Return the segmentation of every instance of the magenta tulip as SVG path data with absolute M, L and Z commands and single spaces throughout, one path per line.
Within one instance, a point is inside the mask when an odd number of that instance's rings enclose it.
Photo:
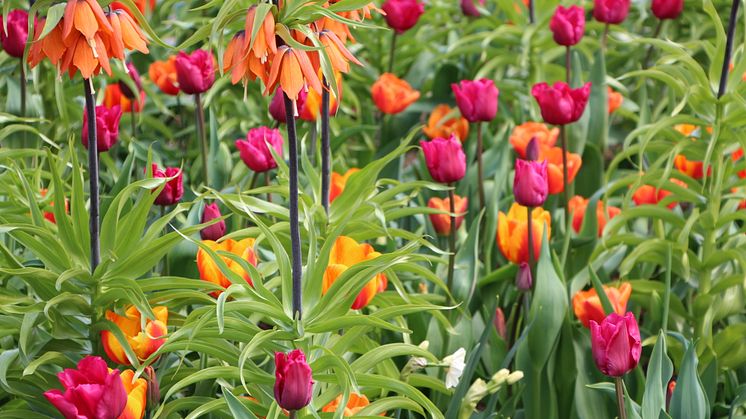
M 492 80 L 488 79 L 472 80 L 464 80 L 457 84 L 452 84 L 451 86 L 455 96 L 457 104 L 462 115 L 465 118 L 470 122 L 490 122 L 495 118 L 498 107 L 498 99 L 499 91 Z
M 269 106 L 269 112 L 273 119 L 281 123 L 286 123 L 286 118 L 284 100 L 283 96 L 284 92 L 282 88 L 278 88 L 273 96 Z M 298 115 L 296 119 L 300 116 L 301 120 L 309 112 L 304 112 L 305 105 L 308 94 L 307 90 L 301 90 L 296 101 L 296 107 L 298 111 Z M 315 121 L 315 119 L 310 119 L 310 121 Z
M 466 158 L 460 140 L 454 135 L 447 139 L 438 137 L 430 141 L 421 141 L 420 144 L 422 148 L 428 170 L 435 181 L 442 183 L 450 183 L 458 181 L 464 177 L 466 169 Z
M 289 411 L 293 411 L 301 409 L 309 404 L 312 397 L 313 388 L 312 371 L 306 360 L 305 355 L 302 350 L 296 349 L 287 354 L 280 352 L 275 352 L 275 357 L 276 379 L 274 387 L 274 391 L 275 399 L 279 406 Z
M 421 16 L 424 12 L 424 4 L 416 0 L 387 0 L 383 3 L 382 8 L 386 14 L 385 17 L 387 24 L 399 34 L 403 33 L 415 26 Z
M 3 21 L 2 16 L 0 16 L 0 42 L 4 50 L 11 56 L 17 58 L 22 58 L 28 38 L 28 13 L 23 10 L 11 10 L 7 16 L 7 22 Z M 7 32 L 4 30 L 7 23 Z
M 51 404 L 60 411 L 65 418 L 82 419 L 116 419 L 124 411 L 128 397 L 118 370 L 109 371 L 106 363 L 102 358 L 94 356 L 87 356 L 78 362 L 77 369 L 66 369 L 58 374 L 58 378 L 64 388 L 64 393 L 58 389 L 49 390 L 43 394 Z
M 520 159 L 516 159 L 515 172 L 513 187 L 513 191 L 516 203 L 526 207 L 538 207 L 542 205 L 546 199 L 548 192 L 548 182 L 547 161 L 531 161 Z
M 521 262 L 516 277 L 516 286 L 519 290 L 524 291 L 528 291 L 532 289 L 533 281 L 531 271 L 529 264 L 526 262 Z
M 586 83 L 582 88 L 571 89 L 565 82 L 558 82 L 551 86 L 543 82 L 534 85 L 531 92 L 540 107 L 542 116 L 547 123 L 558 125 L 564 125 L 577 121 L 582 115 L 587 104 L 590 93 L 591 83 Z
M 630 0 L 594 0 L 593 16 L 597 21 L 609 24 L 618 24 L 623 22 L 626 18 L 628 14 L 630 5 Z
M 276 168 L 277 164 L 269 148 L 270 145 L 280 157 L 283 153 L 283 138 L 279 130 L 266 127 L 261 127 L 249 130 L 246 140 L 236 140 L 235 144 L 240 153 L 240 157 L 249 168 L 256 172 L 264 172 Z
M 176 56 L 175 65 L 177 74 L 177 78 L 181 91 L 188 94 L 198 94 L 206 92 L 214 83 L 215 75 L 215 70 L 214 59 L 211 53 L 202 49 L 198 49 L 189 54 L 182 51 Z
M 592 352 L 595 363 L 602 373 L 612 377 L 620 377 L 635 368 L 638 364 L 641 352 L 641 341 L 638 324 L 633 314 L 629 311 L 623 317 L 615 313 L 609 314 L 599 325 L 595 320 L 590 321 Z
M 220 220 L 220 221 L 202 229 L 199 234 L 203 240 L 209 240 L 216 241 L 223 237 L 227 228 L 224 220 Z M 216 202 L 211 204 L 208 204 L 204 207 L 201 219 L 201 223 L 206 223 L 214 219 L 222 217 L 222 215 Z
M 179 168 L 171 167 L 166 167 L 164 172 L 158 168 L 157 164 L 153 163 L 152 166 L 153 178 L 174 178 L 167 181 L 164 187 L 155 201 L 155 205 L 166 206 L 173 205 L 179 202 L 183 195 L 183 173 Z
M 683 10 L 683 0 L 652 0 L 651 8 L 653 13 L 657 18 L 662 20 L 667 19 L 676 19 L 680 15 Z
M 485 3 L 485 0 L 461 0 L 460 3 L 461 9 L 464 15 L 474 17 L 478 17 L 481 15 L 479 11 L 476 6 L 476 2 L 478 2 L 480 6 L 484 7 Z
M 116 105 L 111 108 L 102 105 L 96 107 L 96 130 L 98 151 L 99 153 L 107 151 L 117 142 L 118 138 L 120 120 L 122 116 L 122 111 L 121 106 Z M 88 123 L 88 115 L 84 110 L 82 130 L 82 142 L 87 150 L 89 142 Z
M 563 46 L 573 46 L 580 42 L 584 34 L 585 26 L 585 12 L 582 7 L 573 5 L 567 8 L 559 5 L 551 19 L 550 24 L 550 28 L 553 33 L 553 38 L 556 43 Z

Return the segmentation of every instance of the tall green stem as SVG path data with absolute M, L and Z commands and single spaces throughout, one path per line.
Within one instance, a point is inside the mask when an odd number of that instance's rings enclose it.
M 622 377 L 615 377 L 616 396 L 619 413 L 619 419 L 627 419 L 627 415 L 624 400 L 624 387 Z
M 20 61 L 20 81 L 19 79 L 20 85 L 20 113 L 22 117 L 26 117 L 26 103 L 27 95 L 26 90 L 27 90 L 25 66 L 22 58 Z
M 533 270 L 536 259 L 534 254 L 533 233 L 533 224 L 532 215 L 533 207 L 528 206 L 527 209 L 527 235 L 528 257 L 528 262 L 533 278 Z
M 395 55 L 396 43 L 398 35 L 397 35 L 396 31 L 392 31 L 392 39 L 390 45 L 389 55 L 388 70 L 389 73 L 393 73 L 395 59 Z
M 454 269 L 456 249 L 456 233 L 457 231 L 455 211 L 455 199 L 454 186 L 452 185 L 448 192 L 449 200 L 450 222 L 449 247 L 449 261 L 447 277 L 447 287 L 452 296 L 452 291 L 454 273 Z
M 567 155 L 568 151 L 567 142 L 567 125 L 562 125 L 560 128 L 562 154 L 563 176 L 563 197 L 565 209 L 565 232 L 562 250 L 562 257 L 563 265 L 567 267 L 567 261 L 569 250 L 569 242 L 571 234 L 571 216 L 569 208 L 569 187 L 568 168 Z
M 477 121 L 477 153 L 478 175 L 478 193 L 480 205 L 480 210 L 485 207 L 484 175 L 483 174 L 483 156 L 482 158 L 483 150 L 482 123 Z
M 302 294 L 301 279 L 302 272 L 301 249 L 299 225 L 298 204 L 298 163 L 297 142 L 295 120 L 295 105 L 291 99 L 284 93 L 284 99 L 289 147 L 289 208 L 292 263 L 292 309 L 293 317 L 301 318 L 302 314 Z
M 566 81 L 567 85 L 571 85 L 571 48 L 572 47 L 568 46 L 566 48 L 565 59 Z
M 323 82 L 321 121 L 321 150 L 322 172 L 322 183 L 321 187 L 322 205 L 328 217 L 329 211 L 329 196 L 330 184 L 331 162 L 330 137 L 329 125 L 330 111 L 330 98 L 329 85 L 324 77 Z
M 196 123 L 198 141 L 200 142 L 203 174 L 203 181 L 206 186 L 210 187 L 209 175 L 208 160 L 209 150 L 207 140 L 205 133 L 205 121 L 204 112 L 201 101 L 201 95 L 198 93 L 194 95 L 195 101 Z

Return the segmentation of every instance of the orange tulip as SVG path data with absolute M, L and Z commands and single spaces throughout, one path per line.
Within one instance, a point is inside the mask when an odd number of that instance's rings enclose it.
M 621 93 L 614 91 L 611 87 L 607 87 L 608 101 L 608 113 L 611 114 L 619 108 L 622 104 L 624 99 Z
M 156 61 L 151 64 L 148 71 L 150 79 L 158 86 L 161 91 L 169 95 L 176 96 L 179 92 L 178 82 L 175 65 L 176 56 L 170 56 L 166 61 Z
M 438 137 L 444 138 L 448 138 L 453 134 L 463 142 L 467 139 L 469 131 L 469 122 L 463 117 L 453 115 L 446 119 L 446 116 L 450 114 L 452 110 L 450 106 L 443 104 L 435 107 L 428 120 L 428 125 L 423 128 L 424 133 L 431 139 Z
M 677 169 L 681 172 L 695 179 L 700 179 L 704 177 L 704 173 L 703 162 L 699 161 L 691 161 L 686 158 L 683 154 L 678 154 L 674 160 L 674 164 Z M 710 166 L 707 172 L 709 176 L 711 173 L 712 167 Z
M 296 49 L 283 45 L 277 51 L 272 60 L 272 64 L 266 88 L 264 94 L 267 95 L 271 93 L 279 86 L 281 86 L 286 95 L 295 102 L 298 98 L 298 94 L 303 88 L 307 86 L 321 92 L 322 88 L 321 83 L 313 67 L 306 51 L 300 49 Z
M 441 235 L 450 236 L 451 218 L 449 214 L 429 214 L 430 219 L 436 232 Z M 463 214 L 467 211 L 468 205 L 468 198 L 459 196 L 454 194 L 454 208 L 456 213 L 461 214 L 456 219 L 456 229 L 458 229 L 462 223 L 464 218 Z M 432 197 L 428 202 L 428 207 L 444 211 L 450 212 L 450 198 L 440 199 L 442 198 Z
M 130 370 L 124 370 L 119 374 L 127 395 L 127 403 L 125 408 L 118 418 L 119 419 L 140 419 L 144 418 L 147 396 L 147 381 L 143 378 L 134 379 L 134 371 Z
M 355 393 L 351 393 L 348 400 L 347 404 L 342 408 L 344 417 L 355 416 L 362 409 L 370 404 L 369 400 L 366 396 Z M 339 394 L 339 396 L 327 404 L 322 408 L 322 412 L 334 413 L 340 410 L 340 405 L 343 396 Z
M 499 248 L 505 257 L 510 261 L 516 264 L 523 262 L 528 262 L 528 239 L 527 208 L 515 203 L 513 203 L 507 215 L 501 211 L 498 216 L 498 229 L 497 240 Z M 540 252 L 545 225 L 547 229 L 547 239 L 551 238 L 551 216 L 549 212 L 541 208 L 534 208 L 532 212 L 532 224 L 534 255 L 537 259 Z
M 56 219 L 54 213 L 50 211 L 44 211 L 43 214 L 44 218 L 51 222 L 56 224 Z M 65 198 L 65 212 L 69 214 L 69 202 L 67 198 Z M 41 189 L 40 194 L 42 198 L 46 197 L 48 190 L 46 189 Z M 49 205 L 50 207 L 54 206 L 54 202 L 50 202 Z
M 360 244 L 353 239 L 345 236 L 339 236 L 336 240 L 329 257 L 329 261 L 322 280 L 322 294 L 325 294 L 342 273 L 355 264 L 376 258 L 381 254 L 375 251 L 370 244 Z M 382 272 L 373 277 L 362 289 L 352 304 L 351 308 L 356 310 L 361 309 L 368 305 L 376 294 L 385 290 L 387 286 L 387 278 Z
M 405 81 L 390 73 L 383 73 L 373 85 L 371 89 L 372 99 L 380 111 L 386 114 L 397 114 L 403 111 L 413 103 L 418 100 L 420 96 L 420 92 L 414 89 Z
M 251 265 L 256 266 L 258 262 L 254 248 L 255 238 L 248 238 L 238 241 L 228 239 L 218 242 L 207 240 L 201 241 L 212 250 L 216 252 L 222 251 L 231 253 L 240 257 L 250 263 Z M 218 266 L 208 253 L 200 248 L 197 254 L 197 266 L 201 279 L 219 285 L 225 289 L 233 283 L 221 272 Z M 246 280 L 249 285 L 254 286 L 249 274 L 239 263 L 230 258 L 222 256 L 222 260 L 225 262 L 229 269 Z M 223 291 L 216 291 L 211 293 L 215 298 Z
M 582 225 L 589 201 L 589 200 L 577 195 L 569 200 L 569 209 L 572 216 L 572 225 L 574 230 L 579 233 Z M 607 221 L 613 218 L 621 213 L 621 209 L 613 206 L 609 206 L 605 209 L 602 201 L 600 199 L 597 203 L 596 213 L 598 228 L 598 236 L 601 237 Z
M 122 92 L 119 83 L 107 85 L 104 94 L 104 104 L 107 108 L 111 108 L 117 105 L 119 105 L 124 113 L 128 113 L 132 111 L 132 106 L 134 103 L 134 112 L 140 112 L 144 106 L 145 102 L 145 92 L 140 90 L 140 99 L 134 102 L 125 96 Z
M 590 319 L 600 323 L 606 316 L 595 288 L 592 288 L 586 291 L 579 291 L 574 295 L 572 300 L 573 310 L 576 316 L 586 328 L 589 327 Z M 632 287 L 629 282 L 624 282 L 618 288 L 604 285 L 603 288 L 613 308 L 615 313 L 622 315 L 626 312 L 626 306 L 632 291 Z
M 636 205 L 656 205 L 665 198 L 671 194 L 671 192 L 662 188 L 657 188 L 651 185 L 641 185 L 634 193 L 632 198 Z M 687 187 L 686 183 L 671 177 L 670 181 L 682 187 Z M 677 205 L 677 202 L 672 202 L 668 204 L 668 208 L 671 209 Z
M 158 350 L 166 341 L 168 314 L 168 309 L 164 306 L 153 307 L 153 313 L 157 316 L 155 320 L 146 319 L 144 330 L 140 311 L 134 306 L 130 306 L 123 317 L 110 310 L 106 310 L 106 319 L 116 324 L 122 332 L 126 338 L 127 342 L 137 357 L 141 361 L 145 360 Z M 102 338 L 104 350 L 113 362 L 124 365 L 131 365 L 124 349 L 114 334 L 109 331 L 102 331 Z
M 522 159 L 526 159 L 526 149 L 531 139 L 536 138 L 539 144 L 539 148 L 553 148 L 559 136 L 559 128 L 555 128 L 549 129 L 544 123 L 534 122 L 526 122 L 514 128 L 509 140 L 517 153 Z
M 355 168 L 350 168 L 344 175 L 334 172 L 331 175 L 331 181 L 329 195 L 329 203 L 333 202 L 344 190 L 347 182 L 350 176 L 355 173 L 361 169 Z
M 744 150 L 741 148 L 737 149 L 732 155 L 732 159 L 734 163 L 737 163 L 744 155 Z M 746 169 L 745 169 L 738 171 L 737 176 L 742 179 L 746 178 Z
M 556 194 L 561 193 L 564 189 L 563 179 L 564 179 L 562 155 L 562 149 L 559 147 L 552 147 L 552 148 L 540 150 L 540 154 L 539 161 L 543 160 L 547 160 L 548 164 L 548 190 L 549 194 Z M 575 153 L 567 152 L 568 174 L 567 184 L 572 183 L 581 167 L 582 163 L 581 156 Z

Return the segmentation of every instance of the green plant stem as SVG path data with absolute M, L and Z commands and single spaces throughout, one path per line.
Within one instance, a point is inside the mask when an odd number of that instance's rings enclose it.
M 201 146 L 201 150 L 203 171 L 203 181 L 206 186 L 210 186 L 209 178 L 208 159 L 209 150 L 205 133 L 205 119 L 201 101 L 201 95 L 198 93 L 194 95 L 195 102 L 196 124 L 198 140 Z
M 670 301 L 671 291 L 671 286 L 672 274 L 671 270 L 672 262 L 672 248 L 669 243 L 666 247 L 666 262 L 665 285 L 663 300 L 662 328 L 664 332 L 667 332 Z
M 571 85 L 571 68 L 572 70 L 571 61 L 571 47 L 567 45 L 566 49 L 565 58 L 566 81 L 567 85 Z
M 24 63 L 22 57 L 20 60 L 20 81 L 19 79 L 20 85 L 20 116 L 25 117 L 26 115 L 26 103 L 27 95 L 26 91 L 27 89 L 25 68 Z
M 646 55 L 643 61 L 643 68 L 649 68 L 649 63 L 653 56 L 654 48 L 651 44 L 648 48 Z M 652 36 L 652 38 L 656 38 L 661 34 L 662 30 L 665 20 L 660 19 Z
M 528 257 L 528 262 L 531 273 L 533 279 L 533 269 L 535 264 L 535 260 L 533 238 L 533 222 L 532 217 L 533 207 L 529 206 L 527 209 L 527 235 Z
M 601 43 L 603 51 L 606 51 L 607 46 L 608 36 L 610 25 L 607 23 L 606 22 L 604 29 L 604 31 L 602 37 L 602 43 Z
M 322 174 L 321 187 L 322 205 L 328 217 L 329 211 L 329 196 L 330 184 L 331 162 L 330 137 L 329 125 L 330 111 L 330 98 L 329 85 L 324 77 L 323 82 L 321 121 L 321 158 Z
M 296 419 L 297 415 L 297 411 L 294 410 L 289 412 L 289 419 Z
M 571 219 L 569 207 L 569 193 L 568 170 L 567 155 L 568 151 L 567 142 L 567 126 L 563 124 L 560 128 L 562 154 L 563 172 L 563 196 L 565 211 L 565 233 L 563 238 L 562 257 L 563 266 L 567 267 L 567 260 L 569 253 L 569 244 L 571 233 Z
M 268 188 L 270 186 L 271 182 L 269 171 L 265 171 L 264 174 L 265 180 L 265 184 Z M 268 191 L 266 196 L 269 203 L 273 202 L 272 201 L 271 193 Z
M 167 251 L 164 257 L 164 264 L 162 272 L 163 277 L 164 276 L 169 276 L 170 272 L 169 258 L 169 254 Z M 161 206 L 160 209 L 160 216 L 161 218 L 165 217 L 166 211 L 166 206 Z M 162 234 L 163 236 L 167 235 L 168 231 L 168 227 L 169 226 L 165 225 Z
M 135 116 L 135 103 L 133 99 L 130 104 L 131 124 L 131 134 L 134 139 L 136 137 L 136 133 L 137 127 Z
M 482 122 L 477 122 L 477 154 L 478 176 L 478 193 L 480 206 L 480 210 L 484 208 L 485 206 L 484 176 L 483 171 L 483 156 L 482 158 L 483 150 Z
M 301 276 L 302 272 L 301 249 L 299 225 L 298 204 L 298 160 L 296 131 L 294 110 L 295 108 L 293 101 L 284 93 L 284 99 L 289 147 L 289 206 L 290 228 L 292 263 L 292 309 L 293 317 L 300 320 L 302 316 L 302 297 Z
M 624 398 L 624 387 L 622 377 L 615 377 L 616 396 L 619 413 L 619 419 L 627 419 L 627 415 L 625 407 Z
M 724 54 L 724 58 L 721 73 L 717 98 L 719 99 L 724 95 L 726 90 L 729 70 L 733 46 L 733 42 L 735 33 L 735 27 L 737 20 L 738 9 L 741 2 L 740 0 L 733 0 L 731 8 L 730 19 L 728 25 L 726 44 Z
M 447 278 L 447 286 L 451 296 L 453 293 L 453 285 L 454 269 L 456 250 L 456 231 L 455 200 L 454 186 L 452 185 L 448 192 L 449 200 L 450 222 L 449 247 L 449 260 Z
M 396 31 L 392 31 L 392 39 L 390 44 L 389 55 L 388 69 L 388 73 L 393 73 L 395 58 L 396 43 L 398 35 L 397 35 Z

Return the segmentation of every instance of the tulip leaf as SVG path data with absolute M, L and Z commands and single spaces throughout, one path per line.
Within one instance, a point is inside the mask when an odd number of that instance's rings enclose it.
M 673 365 L 666 352 L 666 342 L 664 332 L 660 331 L 652 353 L 648 367 L 645 383 L 645 391 L 643 395 L 642 406 L 642 419 L 658 419 L 662 412 L 666 411 L 666 394 L 669 381 L 673 373 Z
M 590 112 L 589 124 L 587 138 L 602 152 L 606 149 L 608 133 L 608 99 L 606 79 L 605 50 L 600 48 L 597 51 L 594 57 L 594 63 L 591 69 L 590 75 L 591 89 L 587 112 Z
M 595 271 L 589 265 L 588 269 L 590 276 L 592 284 L 597 293 L 599 298 L 605 314 L 608 315 L 614 312 L 614 308 L 611 303 L 601 282 Z
M 679 373 L 676 386 L 671 399 L 669 413 L 674 418 L 700 418 L 709 419 L 710 415 L 710 407 L 697 372 L 698 359 L 696 353 L 696 346 L 692 343 L 687 341 L 687 348 L 679 368 Z
M 227 388 L 223 386 L 223 393 L 225 401 L 228 406 L 230 411 L 234 418 L 239 419 L 258 419 L 249 408 L 243 403 Z

